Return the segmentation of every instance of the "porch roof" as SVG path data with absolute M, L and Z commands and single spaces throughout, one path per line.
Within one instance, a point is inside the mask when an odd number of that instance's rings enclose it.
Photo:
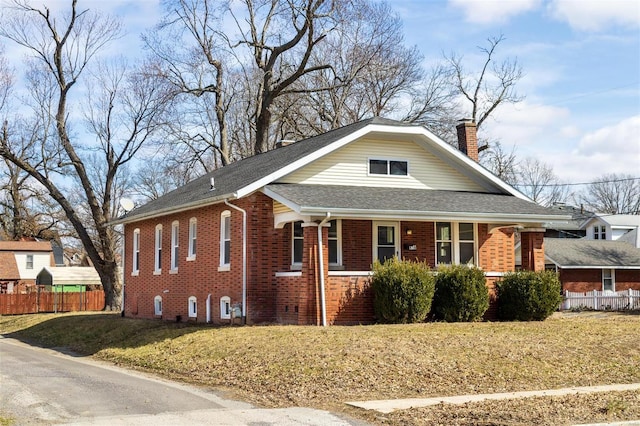
M 544 238 L 545 256 L 551 261 L 559 267 L 567 269 L 599 269 L 603 268 L 628 269 L 640 269 L 640 250 L 625 242 L 605 240 L 568 239 Z
M 511 195 L 488 193 L 464 192 L 422 189 L 344 186 L 336 185 L 274 184 L 268 184 L 264 190 L 265 194 L 275 199 L 301 215 L 315 216 L 330 213 L 337 216 L 371 218 L 470 220 L 491 223 L 541 223 L 550 221 L 559 222 L 566 221 L 571 218 L 564 212 L 547 208 Z

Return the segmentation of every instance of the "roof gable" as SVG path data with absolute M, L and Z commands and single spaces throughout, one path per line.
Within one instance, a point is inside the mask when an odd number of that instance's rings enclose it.
M 183 186 L 161 197 L 135 209 L 113 223 L 124 223 L 154 217 L 216 203 L 228 198 L 240 198 L 259 190 L 265 186 L 280 179 L 366 135 L 379 136 L 381 135 L 407 137 L 428 145 L 433 154 L 446 159 L 452 167 L 482 183 L 487 192 L 504 193 L 528 200 L 528 198 L 459 151 L 434 135 L 422 126 L 411 125 L 380 118 L 373 118 L 362 121 L 270 151 L 240 160 L 194 180 Z

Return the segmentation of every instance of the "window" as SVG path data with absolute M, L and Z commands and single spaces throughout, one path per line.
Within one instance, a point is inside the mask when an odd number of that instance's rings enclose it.
M 329 265 L 342 265 L 341 238 L 341 220 L 332 220 L 329 222 L 330 226 L 328 232 L 328 245 Z
M 197 298 L 194 296 L 192 296 L 188 298 L 188 314 L 189 318 L 196 318 L 197 316 Z
M 304 244 L 303 234 L 302 221 L 297 221 L 292 224 L 292 265 L 302 265 L 303 255 L 303 242 Z
M 369 159 L 369 174 L 374 175 L 408 176 L 408 162 L 403 160 L 391 160 Z
M 475 264 L 475 253 L 476 249 L 475 238 L 475 224 L 470 223 L 437 222 L 435 226 L 436 228 L 436 264 Z
M 139 271 L 140 265 L 139 260 L 140 262 L 140 230 L 135 228 L 133 232 L 132 253 L 132 275 L 137 275 Z
M 188 255 L 187 260 L 194 260 L 196 256 L 196 250 L 197 228 L 197 219 L 192 217 L 189 221 L 189 240 Z
M 603 269 L 602 272 L 602 290 L 605 291 L 615 291 L 615 274 L 613 269 Z
M 231 214 L 229 210 L 226 210 L 221 213 L 220 244 L 220 266 L 228 268 L 230 265 L 230 257 L 231 231 L 230 222 Z
M 600 226 L 596 225 L 594 227 L 594 239 L 598 240 L 596 239 L 606 240 L 606 226 L 604 225 Z
M 155 296 L 154 301 L 154 313 L 157 317 L 158 316 L 162 315 L 162 297 L 158 295 L 159 296 Z
M 220 298 L 220 315 L 221 319 L 230 319 L 231 317 L 231 301 L 230 297 L 226 296 L 224 296 Z
M 155 264 L 154 273 L 160 273 L 162 265 L 161 263 L 162 257 L 162 225 L 156 225 L 155 234 Z
M 179 222 L 175 220 L 172 224 L 171 235 L 171 271 L 177 271 L 178 267 L 178 262 L 179 240 Z
M 34 258 L 33 254 L 27 254 L 26 257 L 26 269 L 33 269 L 34 267 Z

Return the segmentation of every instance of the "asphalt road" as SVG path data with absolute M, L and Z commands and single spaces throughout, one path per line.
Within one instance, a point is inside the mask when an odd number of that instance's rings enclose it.
M 164 380 L 147 375 L 119 368 L 84 357 L 74 357 L 55 350 L 33 347 L 13 339 L 0 338 L 0 415 L 13 417 L 17 425 L 68 424 L 83 425 L 313 425 L 356 425 L 361 423 L 344 419 L 325 411 L 296 407 L 284 409 L 258 409 L 246 403 L 225 399 L 211 391 Z

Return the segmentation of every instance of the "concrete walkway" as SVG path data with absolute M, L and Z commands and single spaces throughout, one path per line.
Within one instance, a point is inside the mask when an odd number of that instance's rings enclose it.
M 390 413 L 396 410 L 425 407 L 436 405 L 441 403 L 458 404 L 462 404 L 470 402 L 479 402 L 489 400 L 497 400 L 551 396 L 559 396 L 614 391 L 640 390 L 640 383 L 633 384 L 620 384 L 597 386 L 579 387 L 575 387 L 547 390 L 514 392 L 487 394 L 477 394 L 445 397 L 417 398 L 389 400 L 360 401 L 346 402 L 349 405 L 370 410 L 374 410 L 383 413 Z

